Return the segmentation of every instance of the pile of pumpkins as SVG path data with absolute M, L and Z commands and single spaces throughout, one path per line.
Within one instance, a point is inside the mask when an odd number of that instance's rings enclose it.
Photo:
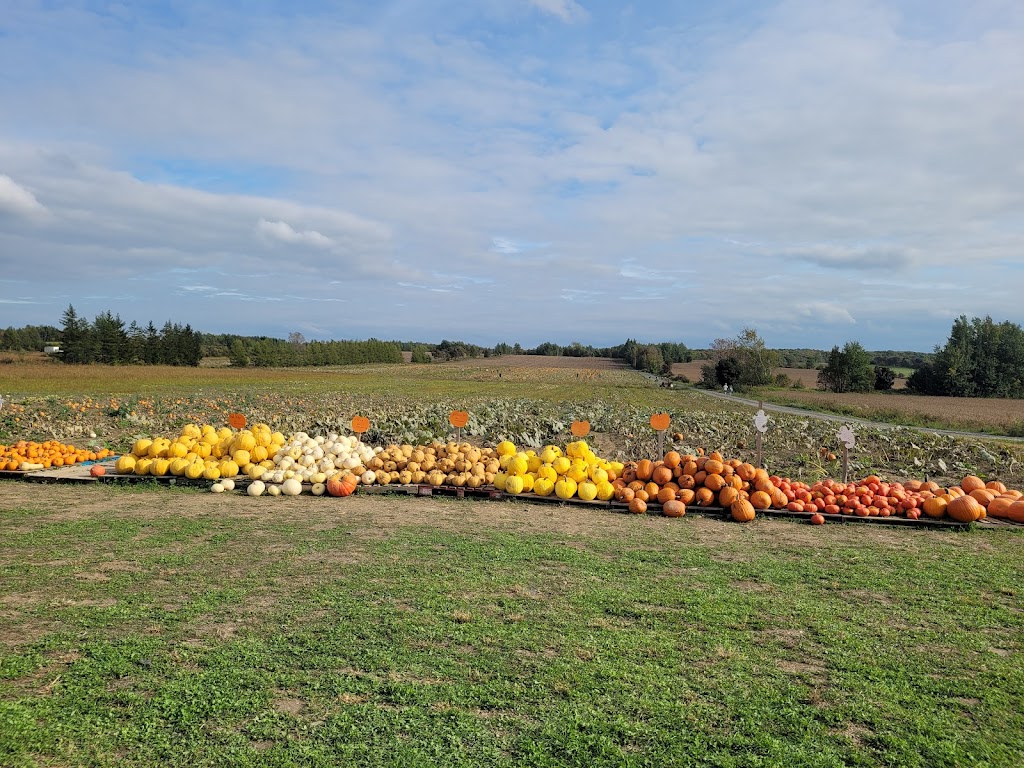
M 513 443 L 504 440 L 496 448 L 499 470 L 493 481 L 495 488 L 510 495 L 530 493 L 543 497 L 553 495 L 561 499 L 610 500 L 614 494 L 614 483 L 623 471 L 624 466 L 621 462 L 609 461 L 597 456 L 584 439 L 568 443 L 564 452 L 556 445 L 545 445 L 539 453 L 533 450 L 519 451 Z
M 257 470 L 261 473 L 274 466 L 271 459 L 286 442 L 282 433 L 273 431 L 263 423 L 237 432 L 227 427 L 217 428 L 208 424 L 189 424 L 184 426 L 178 436 L 172 439 L 157 437 L 152 439 L 142 438 L 135 441 L 130 452 L 119 457 L 115 464 L 115 471 L 119 474 L 159 476 L 177 476 L 194 479 L 218 480 L 222 478 L 231 479 L 241 474 L 252 477 Z
M 523 451 L 510 441 L 503 441 L 493 448 L 473 446 L 467 442 L 437 441 L 424 445 L 394 444 L 373 448 L 354 436 L 294 434 L 287 438 L 264 423 L 236 431 L 226 427 L 187 424 L 175 438 L 139 438 L 115 463 L 117 473 L 156 476 L 166 475 L 213 481 L 212 492 L 233 490 L 235 477 L 249 478 L 248 495 L 300 495 L 307 484 L 313 495 L 349 496 L 359 485 L 420 484 L 473 488 L 492 487 L 511 496 L 530 494 L 568 499 L 616 501 L 626 504 L 630 512 L 644 514 L 650 504 L 658 504 L 665 516 L 684 516 L 688 505 L 724 507 L 738 521 L 753 520 L 758 510 L 773 508 L 812 513 L 812 522 L 821 523 L 827 515 L 930 517 L 972 522 L 990 515 L 1024 523 L 1024 492 L 1008 489 L 1001 483 L 967 475 L 958 486 L 942 488 L 933 482 L 884 482 L 874 475 L 849 484 L 827 479 L 809 484 L 772 475 L 736 458 L 727 459 L 717 452 L 693 455 L 670 451 L 660 459 L 622 463 L 599 458 L 584 439 L 568 443 L 563 451 L 558 445 Z

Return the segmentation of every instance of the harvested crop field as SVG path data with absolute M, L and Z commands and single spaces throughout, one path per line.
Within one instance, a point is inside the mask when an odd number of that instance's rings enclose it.
M 952 425 L 967 430 L 985 429 L 1002 431 L 1007 434 L 1018 434 L 1024 427 L 1024 400 L 985 398 L 962 398 L 883 393 L 831 393 L 815 391 L 785 391 L 777 394 L 768 393 L 768 398 L 775 402 L 835 411 L 867 419 L 884 418 L 888 420 L 899 420 L 904 423 Z

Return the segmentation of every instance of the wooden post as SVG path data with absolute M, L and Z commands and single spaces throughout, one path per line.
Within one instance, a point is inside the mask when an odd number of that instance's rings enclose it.
M 846 443 L 843 443 L 842 448 L 842 460 L 843 480 L 844 484 L 848 482 L 848 448 Z

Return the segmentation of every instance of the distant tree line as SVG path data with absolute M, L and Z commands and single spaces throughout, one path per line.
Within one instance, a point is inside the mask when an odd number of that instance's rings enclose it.
M 21 328 L 10 327 L 5 329 L 0 329 L 0 350 L 9 351 L 42 351 L 45 346 L 59 344 L 61 333 L 60 329 L 54 326 L 45 325 L 39 326 L 28 325 Z
M 201 336 L 188 325 L 183 326 L 169 321 L 158 330 L 151 321 L 145 328 L 133 321 L 127 326 L 119 316 L 107 311 L 101 313 L 91 322 L 78 314 L 70 304 L 62 317 L 62 327 L 58 332 L 60 351 L 56 356 L 65 363 L 74 364 L 102 363 L 107 364 L 155 364 L 181 366 L 197 366 L 202 358 Z
M 266 337 L 252 337 L 234 336 L 228 343 L 228 358 L 233 367 L 271 367 L 326 366 L 373 363 L 403 363 L 401 345 L 397 342 L 380 341 L 372 338 L 365 341 L 306 341 L 302 334 L 292 333 L 288 340 Z

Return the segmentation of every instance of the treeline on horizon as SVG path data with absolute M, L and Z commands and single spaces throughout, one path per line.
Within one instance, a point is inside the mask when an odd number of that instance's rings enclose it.
M 234 367 L 327 366 L 372 363 L 402 363 L 406 351 L 414 363 L 494 357 L 510 354 L 615 358 L 639 370 L 669 376 L 675 363 L 709 359 L 702 376 L 708 386 L 737 377 L 742 385 L 745 346 L 757 351 L 758 373 L 751 381 L 755 386 L 769 383 L 773 367 L 818 369 L 820 387 L 839 392 L 891 387 L 891 368 L 914 369 L 907 382 L 907 391 L 933 395 L 1024 398 L 1024 331 L 1018 324 L 961 316 L 954 321 L 947 343 L 931 353 L 886 350 L 869 353 L 854 341 L 828 352 L 811 349 L 768 350 L 752 328 L 733 340 L 717 339 L 709 349 L 691 349 L 679 342 L 644 343 L 631 339 L 612 347 L 545 342 L 531 349 L 502 341 L 492 348 L 461 341 L 444 340 L 436 344 L 410 341 L 354 340 L 307 341 L 301 333 L 291 333 L 288 339 L 230 334 L 206 334 L 169 320 L 162 326 L 127 323 L 108 309 L 89 321 L 69 306 L 62 316 L 61 327 L 42 325 L 0 329 L 0 351 L 41 351 L 47 344 L 61 347 L 56 359 L 73 364 L 155 365 L 198 366 L 204 357 L 227 358 Z

